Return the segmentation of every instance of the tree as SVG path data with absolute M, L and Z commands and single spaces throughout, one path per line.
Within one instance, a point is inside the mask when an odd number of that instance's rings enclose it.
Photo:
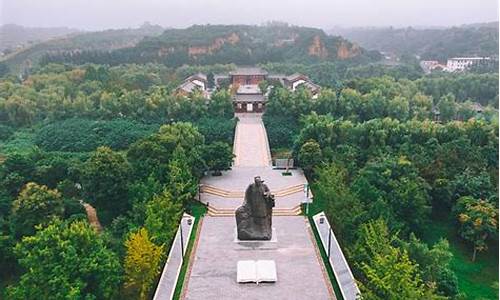
M 326 213 L 335 230 L 336 235 L 343 241 L 353 241 L 356 230 L 359 224 L 359 220 L 363 218 L 364 213 L 364 209 L 360 201 L 352 194 L 347 185 L 346 178 L 347 175 L 344 169 L 333 163 L 318 168 L 316 174 L 318 179 L 313 186 L 315 194 L 315 202 L 324 203 Z
M 20 237 L 26 235 L 32 235 L 35 231 L 35 225 L 42 224 L 46 224 L 50 221 L 52 217 L 62 216 L 64 212 L 64 204 L 60 193 L 56 190 L 52 190 L 45 186 L 31 182 L 26 184 L 26 185 L 12 205 L 12 222 L 16 236 Z
M 410 259 L 406 250 L 394 246 L 395 237 L 390 234 L 386 224 L 381 218 L 362 225 L 359 230 L 358 239 L 354 249 L 357 257 L 356 264 L 360 271 L 362 280 L 361 289 L 362 295 L 368 299 L 446 299 L 435 295 L 434 286 L 426 286 L 421 279 L 417 265 Z
M 113 151 L 107 147 L 99 147 L 90 157 L 85 163 L 83 167 L 83 188 L 86 195 L 90 198 L 89 201 L 93 206 L 97 208 L 97 212 L 101 215 L 99 219 L 105 223 L 109 223 L 112 218 L 124 212 L 129 207 L 129 203 L 127 195 L 128 189 L 130 166 L 124 157 L 119 153 Z
M 163 253 L 163 246 L 158 246 L 153 243 L 149 237 L 147 229 L 141 228 L 138 232 L 130 234 L 129 238 L 125 242 L 126 253 L 124 265 L 125 281 L 125 288 L 132 298 L 142 300 L 149 299 L 149 293 L 154 282 L 159 272 L 160 263 Z
M 69 224 L 56 219 L 45 228 L 37 226 L 37 233 L 33 236 L 24 237 L 15 247 L 15 252 L 19 263 L 25 270 L 17 284 L 7 288 L 8 299 L 109 299 L 116 295 L 121 281 L 121 267 L 117 256 L 107 248 L 101 236 L 85 221 L 75 221 Z
M 233 105 L 229 91 L 225 90 L 220 90 L 213 94 L 208 104 L 208 108 L 207 110 L 208 114 L 214 117 L 220 117 L 228 119 L 232 117 L 234 113 Z
M 197 182 L 196 178 L 192 175 L 187 159 L 186 155 L 182 147 L 177 146 L 168 165 L 167 187 L 171 193 L 174 200 L 175 201 L 184 205 L 185 205 L 196 195 L 197 189 Z
M 226 170 L 230 170 L 234 157 L 231 146 L 224 142 L 214 142 L 214 143 L 207 145 L 203 148 L 203 157 L 209 169 L 213 171 L 213 175 L 218 176 L 222 175 L 221 171 Z
M 306 172 L 311 173 L 315 167 L 319 165 L 323 161 L 322 152 L 320 146 L 315 140 L 309 140 L 301 146 L 298 156 L 298 159 L 300 164 Z
M 146 214 L 145 227 L 151 235 L 151 238 L 154 243 L 158 245 L 169 245 L 176 232 L 182 212 L 182 204 L 174 201 L 170 192 L 165 189 L 162 193 L 153 197 L 146 205 Z
M 457 106 L 453 94 L 448 94 L 448 95 L 441 97 L 437 105 L 438 108 L 440 113 L 440 117 L 442 121 L 449 121 L 454 120 L 457 114 Z
M 459 198 L 453 210 L 460 224 L 459 232 L 461 237 L 473 245 L 473 252 L 472 261 L 475 261 L 477 252 L 480 252 L 488 249 L 487 239 L 498 234 L 498 215 L 497 208 L 491 203 L 485 200 L 478 199 L 468 196 Z
M 458 280 L 450 265 L 453 255 L 450 250 L 448 241 L 444 239 L 441 239 L 430 248 L 426 243 L 420 241 L 414 234 L 410 234 L 409 240 L 407 242 L 401 241 L 403 247 L 408 253 L 410 258 L 417 263 L 421 272 L 422 279 L 427 283 L 435 283 L 439 294 L 450 297 L 455 297 L 458 293 Z

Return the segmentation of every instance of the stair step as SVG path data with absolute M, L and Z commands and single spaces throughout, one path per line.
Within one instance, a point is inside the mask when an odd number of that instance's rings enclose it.
M 228 198 L 244 198 L 244 192 L 233 191 L 225 190 L 224 189 L 209 185 L 203 185 L 200 190 L 201 193 L 206 193 Z M 297 184 L 299 185 L 290 186 L 280 190 L 278 190 L 273 194 L 277 197 L 282 197 L 301 192 L 303 191 L 303 184 Z

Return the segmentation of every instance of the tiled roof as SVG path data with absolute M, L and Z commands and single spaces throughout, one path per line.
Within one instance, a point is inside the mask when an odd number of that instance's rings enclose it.
M 303 79 L 307 79 L 308 81 L 308 77 L 302 74 L 298 73 L 295 73 L 286 77 L 286 80 L 292 82 L 302 78 Z
M 187 78 L 186 81 L 195 80 L 193 79 L 198 79 L 206 82 L 207 80 L 207 76 L 205 74 L 201 73 L 197 73 L 197 74 L 192 75 Z
M 235 70 L 228 73 L 232 76 L 237 75 L 260 75 L 264 76 L 268 74 L 268 72 L 258 67 L 239 67 Z
M 237 94 L 262 94 L 262 93 L 258 85 L 241 85 L 238 87 Z
M 265 97 L 261 94 L 237 94 L 233 97 L 233 101 L 237 101 L 237 102 L 241 101 L 246 102 L 262 102 L 266 101 Z

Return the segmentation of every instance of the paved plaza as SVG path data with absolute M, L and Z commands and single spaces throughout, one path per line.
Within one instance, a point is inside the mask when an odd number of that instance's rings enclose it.
M 303 216 L 287 216 L 273 216 L 273 224 L 276 234 L 277 242 L 260 242 L 258 247 L 252 242 L 253 247 L 241 245 L 235 241 L 236 222 L 234 217 L 218 217 L 206 216 L 201 224 L 201 230 L 198 243 L 194 249 L 194 258 L 191 262 L 189 276 L 184 287 L 184 299 L 316 299 L 335 299 L 328 276 L 324 270 L 323 263 L 317 251 L 309 224 Z M 242 195 L 248 185 L 253 182 L 255 176 L 260 176 L 269 187 L 272 193 L 276 194 L 276 208 L 292 208 L 300 204 L 305 198 L 303 187 L 307 181 L 301 170 L 292 170 L 292 176 L 282 176 L 282 170 L 273 170 L 266 132 L 260 114 L 247 115 L 239 114 L 233 150 L 236 156 L 232 170 L 224 172 L 222 176 L 206 176 L 201 182 L 208 190 L 200 194 L 200 200 L 211 207 L 226 209 L 235 209 L 241 205 L 244 199 Z M 237 284 L 237 260 L 272 260 L 276 261 L 277 282 L 257 284 L 253 283 Z
M 236 224 L 234 218 L 205 217 L 188 284 L 187 293 L 185 299 L 195 300 L 200 299 L 290 299 L 333 299 L 327 280 L 322 268 L 322 263 L 317 256 L 306 219 L 300 216 L 273 217 L 273 225 L 276 229 L 277 245 L 276 249 L 248 250 L 234 242 L 234 231 Z M 253 283 L 237 284 L 237 260 L 276 260 L 277 283 L 262 283 L 258 285 Z

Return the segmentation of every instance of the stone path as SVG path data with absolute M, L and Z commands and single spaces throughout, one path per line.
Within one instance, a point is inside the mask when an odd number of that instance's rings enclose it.
M 236 134 L 233 153 L 236 155 L 233 166 L 240 167 L 270 166 L 271 160 L 266 132 L 260 114 L 247 115 L 243 114 L 236 115 L 239 119 L 236 130 Z
M 190 275 L 185 284 L 184 299 L 335 299 L 330 282 L 316 248 L 309 223 L 303 216 L 273 216 L 273 226 L 276 230 L 277 244 L 273 247 L 246 249 L 234 241 L 236 223 L 234 217 L 217 217 L 205 216 L 201 230 L 200 236 L 191 265 Z M 218 208 L 226 210 L 236 209 L 243 201 L 242 193 L 253 180 L 255 176 L 261 176 L 272 192 L 281 191 L 283 196 L 276 198 L 276 209 L 291 209 L 300 204 L 306 196 L 301 188 L 307 181 L 301 170 L 292 170 L 292 176 L 283 176 L 281 171 L 272 169 L 270 153 L 266 133 L 260 115 L 255 114 L 249 115 L 240 114 L 236 132 L 233 150 L 236 156 L 232 170 L 224 172 L 222 176 L 206 176 L 201 183 L 211 192 L 202 192 L 199 199 L 211 208 Z M 237 284 L 236 279 L 237 260 L 254 260 L 265 259 L 275 260 L 278 279 L 277 283 L 249 284 Z

